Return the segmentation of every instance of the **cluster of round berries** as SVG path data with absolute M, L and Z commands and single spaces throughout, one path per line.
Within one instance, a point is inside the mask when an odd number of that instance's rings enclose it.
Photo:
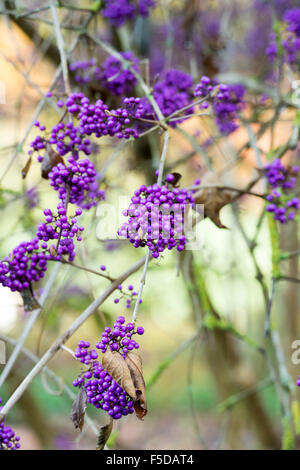
M 46 222 L 38 225 L 37 235 L 38 239 L 42 241 L 41 246 L 42 249 L 47 250 L 48 246 L 46 242 L 50 240 L 58 240 L 58 245 L 57 249 L 53 246 L 50 247 L 50 254 L 49 259 L 55 259 L 60 260 L 63 255 L 68 255 L 69 261 L 73 261 L 75 257 L 75 249 L 73 239 L 75 236 L 78 242 L 82 240 L 81 234 L 84 230 L 84 227 L 78 225 L 76 216 L 81 215 L 81 209 L 76 209 L 75 216 L 67 216 L 67 211 L 62 202 L 57 207 L 57 215 L 53 214 L 50 209 L 45 209 L 44 212 Z
M 296 176 L 299 170 L 299 167 L 295 165 L 291 167 L 285 167 L 282 163 L 280 159 L 276 159 L 271 163 L 266 165 L 264 169 L 265 169 L 265 174 L 269 184 L 274 188 L 278 187 L 282 187 L 284 189 L 293 189 L 296 181 Z
M 192 100 L 193 94 L 192 88 L 193 84 L 193 80 L 191 76 L 180 70 L 176 69 L 171 69 L 166 72 L 163 78 L 155 83 L 153 89 L 153 95 L 163 115 L 167 117 L 176 111 L 186 107 Z M 146 97 L 142 101 L 144 108 L 144 113 L 143 118 L 152 119 L 155 115 L 152 105 Z M 169 120 L 170 127 L 174 127 L 179 123 L 183 121 L 179 119 Z M 187 114 L 191 113 L 193 109 L 193 104 L 182 114 Z
M 57 215 L 53 214 L 50 209 L 45 209 L 44 212 L 46 222 L 38 225 L 36 237 L 27 242 L 23 242 L 13 249 L 12 253 L 0 261 L 0 282 L 4 287 L 8 287 L 13 291 L 19 291 L 30 288 L 32 282 L 36 282 L 43 278 L 47 269 L 47 262 L 50 260 L 61 260 L 63 255 L 67 255 L 69 261 L 73 261 L 75 257 L 75 249 L 73 240 L 74 236 L 79 241 L 83 240 L 80 235 L 85 228 L 78 226 L 76 216 L 81 215 L 81 209 L 76 209 L 75 216 L 68 217 L 64 206 L 61 202 L 57 207 Z M 54 245 L 48 246 L 48 240 L 57 240 L 57 248 Z
M 134 349 L 139 349 L 139 344 L 131 337 L 136 334 L 141 335 L 145 332 L 144 331 L 143 327 L 138 327 L 135 331 L 135 326 L 133 323 L 129 323 L 125 324 L 125 319 L 123 316 L 119 316 L 114 324 L 114 330 L 107 326 L 102 334 L 102 340 L 96 344 L 96 348 L 101 350 L 102 353 L 105 353 L 109 348 L 112 352 L 117 351 L 121 353 L 124 358 L 128 352 Z
M 31 149 L 27 152 L 30 157 L 34 151 L 38 153 L 37 159 L 41 164 L 43 161 L 43 155 L 40 154 L 40 150 L 47 149 L 47 145 L 54 145 L 58 154 L 62 157 L 71 152 L 74 159 L 78 159 L 80 151 L 89 156 L 92 152 L 90 140 L 80 133 L 78 128 L 71 122 L 63 123 L 65 122 L 60 122 L 51 128 L 51 135 L 49 139 L 44 132 L 46 127 L 42 126 L 37 120 L 34 124 L 41 130 L 44 135 L 37 135 L 30 144 Z M 59 104 L 61 108 L 64 104 L 60 99 Z
M 123 99 L 122 107 L 115 110 L 109 110 L 107 105 L 101 100 L 97 100 L 95 104 L 91 104 L 89 100 L 82 92 L 71 94 L 66 101 L 58 100 L 57 105 L 61 108 L 65 108 L 68 113 L 74 115 L 78 120 L 78 126 L 71 122 L 65 123 L 61 121 L 52 128 L 50 137 L 38 135 L 34 139 L 30 144 L 29 157 L 34 152 L 38 153 L 38 161 L 42 163 L 43 157 L 39 151 L 47 149 L 47 145 L 54 145 L 58 154 L 63 157 L 69 153 L 72 154 L 73 159 L 78 160 L 80 151 L 89 156 L 92 152 L 92 144 L 88 136 L 94 136 L 97 138 L 104 136 L 115 136 L 120 139 L 124 138 L 128 139 L 131 137 L 138 138 L 139 136 L 136 129 L 128 126 L 132 124 L 132 120 L 138 119 L 143 116 L 145 110 L 141 99 L 132 97 Z M 45 127 L 36 120 L 35 124 L 44 134 Z
M 84 387 L 86 391 L 88 402 L 97 408 L 106 411 L 113 419 L 117 420 L 124 416 L 134 413 L 134 403 L 130 396 L 126 393 L 110 375 L 107 371 L 104 370 L 102 365 L 97 362 L 94 362 L 90 370 L 84 373 L 82 377 L 77 377 L 79 378 L 72 382 L 74 387 Z
M 86 365 L 88 365 L 99 357 L 95 350 L 90 350 L 90 342 L 82 340 L 78 342 L 78 346 L 76 349 L 74 354 L 77 359 L 81 362 Z M 81 382 L 83 381 L 79 381 L 79 385 Z
M 82 200 L 77 202 L 77 206 L 78 205 L 83 209 L 88 210 L 92 207 L 97 205 L 98 201 L 105 200 L 106 196 L 106 194 L 105 190 L 103 190 L 99 189 L 99 180 L 101 180 L 102 176 L 101 174 L 96 172 L 96 175 L 94 181 L 90 183 L 89 187 L 86 192 L 83 199 Z
M 96 62 L 95 59 L 80 61 L 78 61 L 70 65 L 70 70 L 76 73 L 75 80 L 82 85 L 92 82 L 98 83 L 102 87 L 107 89 L 113 94 L 117 96 L 124 95 L 129 95 L 136 84 L 137 80 L 132 72 L 128 69 L 124 68 L 121 62 L 115 56 L 109 56 L 100 66 L 96 66 Z M 138 59 L 136 59 L 131 51 L 127 51 L 119 54 L 126 60 L 132 62 L 132 66 L 134 70 L 138 71 Z
M 280 40 L 281 46 L 281 50 L 283 53 L 283 60 L 291 65 L 296 65 L 300 50 L 300 8 L 293 8 L 286 11 L 283 17 L 283 21 L 285 22 L 285 29 L 281 35 Z M 266 52 L 271 62 L 273 62 L 277 58 L 279 54 L 279 50 L 277 40 L 276 33 L 273 32 L 270 37 L 270 42 L 266 50 Z
M 17 291 L 21 292 L 24 289 L 28 289 L 32 282 L 36 282 L 43 278 L 47 269 L 47 255 L 43 252 L 39 252 L 39 238 L 35 238 L 27 242 L 23 242 L 13 249 L 12 253 L 0 262 L 0 283 L 5 287 L 9 287 L 12 292 Z
M 126 103 L 124 99 L 125 107 L 114 110 L 109 110 L 107 105 L 101 100 L 97 100 L 95 104 L 91 104 L 88 98 L 82 93 L 74 93 L 70 95 L 65 104 L 69 113 L 76 114 L 79 121 L 79 132 L 81 136 L 86 135 L 90 136 L 93 135 L 98 138 L 99 138 L 105 135 L 114 136 L 120 139 L 123 138 L 128 139 L 132 136 L 138 139 L 138 134 L 136 130 L 125 126 L 131 125 L 131 118 L 136 116 L 132 116 L 126 108 Z M 139 109 L 140 98 L 132 98 L 137 107 L 138 114 L 143 111 L 143 108 Z
M 129 217 L 128 221 L 123 224 L 118 231 L 118 235 L 128 238 L 135 248 L 147 246 L 150 250 L 154 258 L 158 258 L 160 253 L 164 251 L 166 248 L 170 250 L 176 247 L 178 251 L 183 251 L 186 243 L 186 238 L 184 234 L 184 223 L 186 212 L 190 205 L 194 205 L 194 198 L 191 192 L 185 189 L 179 189 L 171 185 L 175 178 L 173 174 L 167 174 L 165 180 L 165 184 L 161 185 L 155 184 L 147 187 L 143 185 L 136 191 L 127 210 L 123 211 L 124 216 Z
M 266 206 L 266 211 L 274 213 L 274 219 L 278 221 L 283 224 L 295 218 L 296 212 L 294 211 L 299 211 L 300 207 L 300 202 L 299 198 L 295 197 L 290 197 L 285 195 L 280 192 L 280 190 L 274 189 L 271 193 L 267 195 L 266 199 L 271 203 Z
M 102 86 L 107 89 L 113 94 L 118 96 L 123 95 L 128 95 L 133 89 L 137 82 L 137 80 L 133 73 L 128 69 L 124 68 L 120 61 L 113 56 L 109 56 L 98 70 L 96 76 Z M 127 51 L 120 54 L 126 60 L 132 62 L 132 68 L 138 72 L 138 60 L 136 59 L 131 51 Z
M 18 450 L 21 446 L 19 440 L 20 442 L 20 437 L 15 435 L 15 433 L 10 426 L 6 426 L 4 421 L 3 420 L 0 424 L 0 450 Z M 0 396 L 0 404 L 2 403 L 2 400 Z M 0 409 L 0 411 L 2 407 L 0 405 Z
M 82 85 L 89 83 L 91 80 L 92 73 L 91 72 L 96 63 L 95 59 L 89 59 L 91 60 L 87 60 L 77 61 L 71 64 L 70 64 L 69 68 L 71 72 L 76 72 L 74 77 L 76 82 Z M 89 72 L 86 76 L 85 72 L 87 71 Z
M 201 104 L 201 108 L 207 108 L 211 101 L 216 123 L 221 133 L 227 135 L 231 133 L 238 128 L 237 120 L 238 116 L 238 111 L 240 111 L 244 105 L 243 99 L 245 91 L 244 86 L 239 84 L 229 85 L 221 84 L 214 80 L 211 80 L 208 76 L 203 76 L 200 81 L 196 86 L 194 92 L 194 96 L 198 97 L 203 97 L 207 96 L 207 100 Z
M 126 308 L 130 308 L 132 304 L 136 299 L 136 297 L 138 294 L 134 289 L 133 285 L 130 284 L 128 287 L 128 292 L 127 292 L 124 290 L 122 285 L 119 285 L 118 288 L 121 294 L 121 297 L 117 297 L 114 299 L 114 303 L 118 304 L 123 298 L 126 298 Z M 139 301 L 140 305 L 142 303 L 142 299 L 140 299 Z
M 144 16 L 148 16 L 150 8 L 154 7 L 155 3 L 155 0 L 137 0 L 137 2 L 134 0 L 104 0 L 103 4 L 102 15 L 107 18 L 111 25 L 118 27 L 122 25 L 126 20 L 132 20 L 139 15 Z
M 64 156 L 71 152 L 74 159 L 78 160 L 80 151 L 87 155 L 91 155 L 91 142 L 84 134 L 79 131 L 81 130 L 71 122 L 63 123 L 65 122 L 61 122 L 51 128 L 51 136 L 49 140 L 49 144 L 55 145 L 57 151 L 59 155 Z M 64 104 L 62 101 L 62 107 Z
M 300 208 L 300 201 L 298 197 L 295 197 L 289 193 L 294 187 L 296 180 L 296 176 L 299 170 L 298 166 L 285 167 L 278 158 L 271 163 L 265 166 L 265 174 L 271 189 L 270 193 L 265 197 L 269 203 L 266 207 L 267 212 L 274 213 L 274 219 L 283 224 L 295 218 L 296 213 Z
M 97 186 L 96 179 L 97 173 L 92 162 L 88 158 L 76 161 L 71 155 L 68 159 L 69 166 L 66 166 L 62 163 L 58 163 L 58 165 L 54 166 L 48 175 L 50 183 L 54 190 L 58 191 L 59 198 L 65 203 L 67 201 L 73 204 L 80 206 L 84 205 L 87 209 L 97 204 L 97 200 L 104 198 L 104 192 L 93 187 Z M 93 197 L 91 199 L 91 192 Z
M 75 357 L 83 364 L 88 367 L 87 371 L 81 373 L 79 377 L 73 381 L 73 387 L 84 387 L 87 394 L 88 402 L 95 406 L 96 408 L 100 408 L 107 412 L 114 419 L 119 419 L 123 416 L 134 413 L 134 403 L 131 397 L 118 384 L 103 367 L 98 360 L 98 355 L 95 349 L 90 349 L 90 343 L 85 341 L 79 341 L 78 346 L 75 351 Z M 109 347 L 111 351 L 119 351 L 125 357 L 128 352 L 140 346 L 131 337 L 136 333 L 140 335 L 144 333 L 144 329 L 141 326 L 136 329 L 132 323 L 125 324 L 125 318 L 121 316 L 116 319 L 113 331 L 108 326 L 102 334 L 102 341 L 96 344 L 96 348 L 100 349 L 102 353 L 106 352 Z
M 214 91 L 216 84 L 216 82 L 211 80 L 210 78 L 206 76 L 202 76 L 199 83 L 195 86 L 194 92 L 194 96 L 197 97 L 205 97 L 207 96 Z M 203 106 L 203 103 L 201 107 L 208 107 L 205 105 Z

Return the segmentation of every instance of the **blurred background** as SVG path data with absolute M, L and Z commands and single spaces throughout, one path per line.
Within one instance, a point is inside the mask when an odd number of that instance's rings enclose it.
M 279 399 L 265 359 L 255 345 L 264 345 L 265 302 L 257 277 L 261 272 L 269 289 L 271 274 L 271 248 L 267 221 L 262 216 L 264 200 L 244 194 L 238 201 L 221 209 L 221 221 L 228 229 L 219 229 L 209 218 L 201 222 L 201 248 L 182 257 L 170 251 L 150 264 L 137 322 L 146 329 L 140 343 L 148 392 L 148 413 L 143 423 L 131 415 L 116 424 L 108 445 L 117 449 L 270 449 L 279 448 L 282 424 Z M 144 62 L 150 84 L 170 66 L 184 70 L 196 80 L 203 75 L 238 74 L 246 79 L 252 77 L 259 83 L 272 83 L 272 69 L 265 57 L 274 17 L 280 17 L 285 9 L 297 5 L 297 1 L 175 1 L 158 2 L 148 18 L 139 17 L 119 28 L 111 27 L 99 12 L 90 25 L 90 32 L 112 42 L 118 50 L 130 49 Z M 59 61 L 50 14 L 39 1 L 17 2 L 2 1 L 0 22 L 0 79 L 6 86 L 6 103 L 0 105 L 0 158 L 1 260 L 19 243 L 32 237 L 46 207 L 55 208 L 58 197 L 41 177 L 39 164 L 34 159 L 26 178 L 21 175 L 36 128 L 29 127 L 41 99 L 49 89 Z M 79 364 L 65 351 L 60 351 L 47 366 L 61 379 L 59 383 L 44 374 L 37 377 L 10 413 L 7 421 L 22 438 L 22 449 L 95 449 L 95 436 L 87 423 L 82 434 L 75 430 L 70 418 L 72 400 L 62 388 L 63 384 L 71 387 L 80 370 Z M 244 187 L 255 177 L 257 165 L 254 150 L 245 146 L 249 138 L 246 128 L 241 127 L 226 138 L 217 135 L 213 120 L 208 117 L 192 117 L 169 131 L 171 136 L 167 157 L 167 168 L 182 174 L 181 187 L 187 187 L 207 173 L 207 157 L 223 183 L 235 187 Z M 119 197 L 129 197 L 139 185 L 153 183 L 162 144 L 160 134 L 152 134 L 118 149 L 119 142 L 112 138 L 102 138 L 95 143 L 92 159 L 99 173 L 106 172 L 100 187 L 106 190 L 106 203 L 113 204 L 119 214 Z M 25 346 L 39 357 L 72 322 L 108 285 L 107 280 L 62 264 L 41 315 Z M 105 264 L 108 274 L 115 277 L 145 254 L 143 249 L 135 250 L 126 240 L 102 241 L 96 236 L 103 219 L 100 205 L 84 213 L 80 221 L 85 228 L 83 242 L 78 245 L 77 263 L 95 270 Z M 299 338 L 299 291 L 297 283 L 280 283 L 273 302 L 272 319 L 280 335 L 286 365 L 294 383 L 300 372 L 300 367 L 291 363 L 292 342 Z M 128 320 L 132 313 L 123 298 L 115 305 L 114 293 L 66 344 L 73 351 L 81 339 L 96 343 L 104 327 L 113 323 L 116 316 L 124 314 Z M 18 338 L 30 313 L 25 313 L 21 296 L 0 286 L 0 334 L 13 340 Z M 69 45 L 95 2 L 83 1 L 65 2 L 59 11 L 65 42 Z M 284 144 L 291 132 L 294 114 L 287 110 L 276 123 L 257 140 L 263 153 Z M 209 307 L 242 336 L 221 330 L 205 332 L 195 339 L 196 327 L 206 308 L 203 298 L 208 299 Z M 34 364 L 22 353 L 0 392 L 4 403 Z M 106 58 L 105 54 L 83 36 L 69 59 L 69 63 L 94 57 L 100 62 Z M 282 250 L 293 251 L 299 248 L 297 223 L 291 221 L 280 233 Z M 58 113 L 47 100 L 38 119 L 48 128 L 56 123 Z M 92 98 L 105 97 L 113 106 L 118 99 L 86 84 L 85 92 Z M 88 406 L 87 413 L 98 426 L 107 422 L 106 413 Z M 284 262 L 285 273 L 298 277 L 297 257 Z M 259 273 L 247 244 L 257 232 L 255 258 L 259 268 Z M 283 161 L 296 163 L 299 155 L 298 149 L 285 153 Z M 140 270 L 123 284 L 139 288 Z M 267 121 L 273 113 L 268 101 L 259 119 Z M 255 98 L 249 96 L 249 106 L 243 111 L 248 118 L 255 107 Z M 36 294 L 42 293 L 46 279 L 36 285 Z M 264 192 L 264 184 L 260 181 L 252 190 Z M 71 75 L 72 90 L 81 89 Z M 295 393 L 293 406 L 297 409 L 299 395 Z M 58 94 L 64 85 L 59 79 L 56 88 Z M 8 357 L 13 345 L 6 342 Z

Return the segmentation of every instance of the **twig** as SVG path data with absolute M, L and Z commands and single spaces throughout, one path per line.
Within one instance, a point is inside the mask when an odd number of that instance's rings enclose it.
M 148 249 L 146 256 L 144 265 L 143 274 L 140 282 L 140 286 L 136 300 L 134 310 L 132 316 L 132 322 L 135 323 L 137 318 L 139 304 L 142 296 L 143 288 L 145 284 L 147 271 L 150 257 L 150 250 Z
M 264 199 L 267 197 L 263 194 L 257 193 L 246 189 L 231 187 L 232 186 L 216 185 L 196 185 L 185 188 L 186 189 L 190 190 L 211 189 L 216 189 L 222 191 L 230 191 L 237 192 L 241 194 L 247 194 Z
M 51 0 L 51 4 L 50 6 L 55 32 L 57 44 L 59 51 L 61 60 L 61 64 L 66 93 L 70 96 L 71 90 L 68 72 L 68 67 L 66 58 L 64 42 L 61 31 L 58 19 L 55 5 L 53 0 Z
M 170 136 L 168 131 L 166 131 L 164 135 L 164 139 L 162 152 L 160 160 L 158 177 L 157 180 L 157 184 L 160 185 L 161 185 L 163 176 L 163 172 L 166 158 L 167 149 L 169 141 Z
M 186 340 L 174 351 L 165 359 L 162 362 L 152 374 L 148 380 L 146 381 L 147 389 L 149 390 L 157 381 L 166 368 L 170 366 L 170 365 L 173 361 L 175 359 L 192 344 L 193 344 L 198 337 L 199 337 L 201 330 L 195 333 L 192 337 Z
M 79 265 L 75 263 L 62 258 L 63 259 L 59 260 L 54 259 L 50 261 L 56 261 L 62 264 L 66 264 L 81 270 L 92 273 L 106 279 L 111 281 L 112 283 L 115 279 L 110 276 L 86 267 L 84 266 Z

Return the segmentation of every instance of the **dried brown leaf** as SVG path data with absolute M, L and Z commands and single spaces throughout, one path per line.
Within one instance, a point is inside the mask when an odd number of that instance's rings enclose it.
M 48 145 L 47 151 L 44 156 L 42 161 L 41 170 L 41 174 L 44 179 L 48 179 L 48 175 L 54 166 L 55 166 L 59 163 L 63 163 L 64 164 L 63 158 L 49 146 Z
M 30 156 L 27 161 L 24 167 L 21 172 L 23 180 L 24 179 L 25 179 L 29 171 L 32 161 L 32 157 Z
M 41 307 L 39 303 L 34 296 L 32 290 L 29 288 L 25 289 L 22 289 L 22 291 L 20 293 L 22 297 L 25 311 L 32 311 L 37 309 Z
M 175 187 L 178 187 L 177 183 L 179 182 L 182 177 L 182 175 L 181 174 L 176 172 L 172 172 L 171 174 L 173 175 L 174 179 L 171 184 Z
M 127 364 L 124 359 L 120 353 L 116 351 L 112 352 L 109 350 L 107 350 L 104 355 L 102 361 L 103 368 L 108 372 L 111 376 L 127 393 L 131 398 L 136 399 L 136 394 L 134 384 Z
M 137 417 L 142 420 L 147 413 L 147 406 L 146 397 L 145 382 L 143 377 L 142 366 L 142 360 L 139 354 L 130 350 L 126 355 L 125 360 L 127 364 L 135 387 L 136 393 L 136 399 L 134 403 L 134 406 Z
M 70 418 L 72 421 L 76 429 L 79 428 L 81 432 L 84 424 L 84 420 L 85 412 L 87 404 L 87 398 L 86 391 L 84 388 L 80 387 L 77 394 L 76 398 L 73 403 Z
M 196 204 L 204 204 L 204 216 L 209 218 L 220 228 L 228 228 L 223 225 L 220 219 L 220 210 L 226 205 L 232 201 L 234 197 L 234 195 L 231 191 L 219 189 L 215 187 L 210 188 L 206 188 L 200 189 L 196 192 L 194 196 Z M 201 183 L 202 186 L 221 186 L 220 182 L 215 174 L 211 172 L 207 172 L 203 177 Z
M 97 442 L 96 450 L 103 450 L 107 441 L 109 438 L 112 431 L 113 425 L 113 420 L 114 419 L 110 418 L 110 422 L 106 425 L 101 427 L 100 430 Z

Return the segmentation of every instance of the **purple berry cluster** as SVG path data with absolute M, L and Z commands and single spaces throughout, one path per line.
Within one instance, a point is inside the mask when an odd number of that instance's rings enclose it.
M 71 63 L 69 67 L 70 71 L 74 72 L 74 78 L 77 83 L 81 85 L 84 85 L 88 83 L 92 80 L 93 75 L 93 71 L 96 65 L 96 61 L 95 59 L 92 59 L 88 60 L 84 60 L 78 61 Z
M 220 132 L 225 135 L 230 134 L 238 128 L 237 120 L 239 111 L 243 108 L 244 104 L 243 100 L 245 89 L 241 84 L 228 85 L 220 84 L 215 81 L 212 81 L 209 77 L 203 76 L 200 81 L 195 87 L 194 96 L 199 97 L 207 97 L 207 100 L 201 104 L 201 108 L 207 108 L 211 101 L 215 119 L 215 120 Z
M 206 76 L 202 76 L 199 83 L 195 86 L 194 92 L 194 96 L 197 97 L 207 97 L 214 91 L 217 84 L 216 82 L 211 80 L 210 78 Z M 202 108 L 204 108 L 208 107 L 208 103 L 203 102 L 205 103 L 202 103 Z
M 191 102 L 193 95 L 193 81 L 191 76 L 180 70 L 176 69 L 169 69 L 166 73 L 162 80 L 158 81 L 153 88 L 153 95 L 163 115 L 167 117 L 176 111 L 187 106 Z M 152 119 L 157 118 L 150 102 L 145 97 L 143 100 L 143 104 L 145 108 L 143 118 Z M 179 118 L 178 120 L 170 121 L 168 125 L 174 127 L 182 121 Z M 184 112 L 185 115 L 191 113 L 193 109 L 192 103 L 190 108 Z
M 123 215 L 130 218 L 119 228 L 118 235 L 129 239 L 135 248 L 147 246 L 150 250 L 154 258 L 158 258 L 160 253 L 166 249 L 170 250 L 176 247 L 178 251 L 183 251 L 185 247 L 186 241 L 183 228 L 185 214 L 190 205 L 194 205 L 194 199 L 192 193 L 185 189 L 179 189 L 173 186 L 173 183 L 175 178 L 173 174 L 167 174 L 165 180 L 165 184 L 161 185 L 155 184 L 148 186 L 142 185 L 135 193 L 127 210 L 123 211 Z
M 5 424 L 5 420 L 0 423 L 0 450 L 17 450 L 21 447 L 20 442 L 20 437 L 15 435 L 15 433 L 10 426 L 6 426 Z M 0 404 L 2 403 L 2 400 L 0 396 Z M 0 409 L 0 411 L 2 407 L 0 405 Z
M 28 153 L 30 157 L 34 151 L 38 153 L 38 161 L 43 162 L 43 156 L 40 154 L 41 150 L 46 150 L 48 145 L 54 145 L 58 154 L 62 157 L 70 153 L 75 160 L 78 160 L 80 151 L 89 156 L 92 152 L 92 146 L 89 137 L 94 135 L 97 139 L 103 136 L 115 136 L 120 139 L 124 138 L 129 139 L 130 137 L 139 138 L 136 129 L 129 127 L 132 123 L 132 121 L 141 117 L 145 111 L 140 98 L 125 98 L 122 103 L 123 107 L 110 110 L 106 104 L 101 100 L 97 100 L 95 104 L 91 104 L 89 99 L 82 93 L 79 93 L 72 93 L 64 103 L 61 99 L 56 103 L 59 107 L 64 108 L 67 113 L 77 119 L 77 125 L 69 121 L 65 123 L 61 121 L 51 129 L 51 135 L 48 139 L 45 133 L 46 129 L 36 120 L 35 125 L 39 128 L 43 135 L 37 135 L 30 145 L 31 148 Z
M 272 163 L 265 165 L 265 174 L 269 184 L 271 186 L 274 188 L 281 187 L 284 189 L 293 189 L 296 182 L 296 176 L 299 170 L 299 167 L 295 165 L 291 167 L 285 167 L 282 163 L 280 159 L 275 159 Z
M 57 214 L 54 214 L 50 209 L 46 209 L 43 211 L 45 216 L 45 223 L 39 224 L 36 235 L 41 242 L 41 249 L 49 251 L 49 259 L 61 260 L 63 256 L 67 255 L 69 261 L 73 261 L 76 255 L 75 253 L 74 238 L 78 241 L 82 240 L 81 234 L 84 230 L 84 227 L 78 225 L 77 220 L 77 216 L 81 215 L 82 212 L 80 208 L 76 209 L 75 216 L 67 216 L 67 211 L 63 203 L 59 203 L 57 207 Z M 52 244 L 49 248 L 47 242 L 57 240 L 57 247 Z
M 130 94 L 137 82 L 137 80 L 132 72 L 127 68 L 125 68 L 119 60 L 113 56 L 110 56 L 98 66 L 96 63 L 95 59 L 79 61 L 72 63 L 69 67 L 71 71 L 75 72 L 75 81 L 81 85 L 84 85 L 90 82 L 98 82 L 102 88 L 109 90 L 112 94 L 117 96 Z M 138 59 L 134 57 L 133 53 L 130 50 L 119 54 L 126 60 L 132 63 L 132 68 L 138 72 Z
M 122 285 L 118 285 L 118 289 L 121 295 L 119 298 L 119 296 L 114 299 L 114 303 L 118 304 L 120 301 L 121 300 L 126 299 L 126 307 L 127 309 L 131 308 L 132 303 L 136 300 L 136 296 L 139 294 L 134 290 L 134 286 L 130 284 L 129 286 L 128 284 L 128 292 L 125 291 Z M 142 303 L 142 299 L 141 300 L 140 298 L 139 303 Z
M 270 193 L 265 197 L 269 203 L 266 207 L 267 212 L 274 213 L 274 219 L 283 224 L 295 218 L 296 213 L 300 208 L 300 201 L 298 197 L 294 197 L 290 192 L 294 187 L 296 180 L 296 176 L 299 170 L 297 165 L 285 167 L 279 158 L 270 163 L 265 166 L 265 174 L 271 189 Z
M 47 269 L 47 256 L 45 252 L 39 252 L 39 241 L 37 237 L 27 242 L 23 242 L 13 249 L 12 253 L 0 261 L 0 283 L 5 287 L 9 287 L 12 292 L 30 288 L 32 282 L 36 282 L 43 278 Z
M 280 39 L 280 45 L 283 52 L 283 60 L 291 65 L 296 65 L 300 50 L 300 8 L 293 8 L 286 11 L 283 16 L 283 20 L 285 24 L 285 28 L 281 38 Z M 279 48 L 277 42 L 277 38 L 275 33 L 271 33 L 270 42 L 266 50 L 266 52 L 271 62 L 272 62 L 278 57 L 279 53 Z
M 18 246 L 13 249 L 12 253 L 0 261 L 0 283 L 5 287 L 9 287 L 13 292 L 31 288 L 32 283 L 37 282 L 44 277 L 49 260 L 61 260 L 63 256 L 67 256 L 69 261 L 73 261 L 75 257 L 75 253 L 74 238 L 76 237 L 78 241 L 82 241 L 81 234 L 84 228 L 78 226 L 76 217 L 81 214 L 81 209 L 77 209 L 74 216 L 68 218 L 65 206 L 61 202 L 57 207 L 57 214 L 53 214 L 50 209 L 44 209 L 45 223 L 39 224 L 36 233 L 36 237 L 27 242 L 21 242 Z M 48 242 L 56 240 L 56 245 L 52 244 L 49 247 Z
M 131 337 L 136 334 L 141 335 L 144 333 L 144 329 L 142 327 L 138 327 L 135 331 L 135 326 L 133 323 L 129 323 L 125 324 L 125 319 L 123 316 L 119 316 L 113 326 L 114 327 L 113 331 L 110 327 L 106 327 L 102 335 L 102 340 L 96 344 L 96 348 L 102 350 L 100 351 L 104 354 L 109 348 L 111 352 L 118 351 L 124 358 L 128 352 L 134 349 L 139 349 L 139 344 Z
M 79 341 L 78 346 L 75 351 L 75 357 L 89 369 L 82 373 L 73 383 L 73 387 L 84 387 L 87 394 L 88 402 L 97 408 L 106 411 L 113 419 L 117 420 L 124 416 L 134 413 L 134 403 L 131 397 L 118 384 L 103 367 L 98 360 L 98 354 L 95 349 L 90 349 L 90 343 L 85 341 Z M 135 330 L 133 323 L 125 324 L 125 317 L 119 316 L 114 324 L 114 329 L 112 330 L 107 326 L 102 335 L 102 341 L 96 344 L 96 348 L 100 349 L 102 353 L 106 352 L 109 347 L 111 351 L 120 351 L 124 358 L 128 351 L 139 348 L 139 345 L 131 337 L 136 333 L 140 335 L 144 333 L 143 327 L 139 327 Z
M 113 26 L 119 27 L 126 21 L 135 19 L 135 17 L 139 15 L 144 16 L 148 16 L 149 12 L 149 9 L 155 6 L 155 0 L 104 0 L 104 7 L 102 10 L 102 14 L 110 23 Z
M 92 369 L 84 374 L 84 377 L 80 377 L 72 383 L 75 387 L 82 386 L 85 388 L 87 395 L 88 402 L 97 408 L 106 411 L 110 417 L 116 420 L 128 415 L 134 413 L 134 403 L 130 396 L 125 392 L 103 367 L 100 363 L 94 362 Z
M 41 150 L 47 150 L 48 146 L 54 145 L 57 152 L 62 158 L 70 152 L 74 158 L 78 160 L 80 151 L 87 155 L 91 155 L 91 142 L 84 134 L 80 132 L 80 129 L 71 122 L 63 123 L 65 122 L 60 122 L 51 129 L 51 135 L 49 139 L 45 134 L 45 127 L 40 124 L 37 120 L 35 125 L 42 131 L 43 135 L 37 135 L 30 144 L 31 149 L 28 152 L 29 157 L 34 152 L 38 153 L 37 159 L 41 164 L 43 161 L 43 157 L 40 153 Z M 65 106 L 62 101 L 62 106 Z
M 96 181 L 97 173 L 92 162 L 88 159 L 83 159 L 76 161 L 71 155 L 68 159 L 69 166 L 66 166 L 62 163 L 58 163 L 58 165 L 53 167 L 48 176 L 50 181 L 50 185 L 58 192 L 59 197 L 64 203 L 68 202 L 88 209 L 96 205 L 98 200 L 104 199 L 105 195 L 104 191 L 97 189 L 98 185 Z
M 110 56 L 101 64 L 101 68 L 96 71 L 96 79 L 98 79 L 103 87 L 107 89 L 113 94 L 118 96 L 123 95 L 127 95 L 131 93 L 133 89 L 137 82 L 137 79 L 129 69 L 124 68 L 119 60 L 112 56 Z M 120 54 L 126 61 L 132 62 L 132 68 L 138 72 L 138 59 L 136 59 L 131 51 L 127 51 Z
M 95 104 L 91 104 L 88 98 L 82 93 L 73 93 L 66 102 L 66 107 L 69 113 L 75 114 L 79 121 L 78 131 L 81 136 L 89 136 L 93 135 L 98 138 L 105 136 L 115 136 L 120 139 L 123 138 L 128 139 L 132 136 L 138 139 L 138 135 L 135 129 L 126 127 L 131 124 L 131 119 L 136 117 L 131 114 L 134 109 L 138 115 L 144 110 L 141 106 L 139 98 L 128 98 L 123 101 L 124 107 L 113 110 L 109 110 L 107 105 L 101 100 L 97 100 Z M 127 109 L 127 104 L 130 104 L 130 110 Z M 132 106 L 134 103 L 135 107 Z

